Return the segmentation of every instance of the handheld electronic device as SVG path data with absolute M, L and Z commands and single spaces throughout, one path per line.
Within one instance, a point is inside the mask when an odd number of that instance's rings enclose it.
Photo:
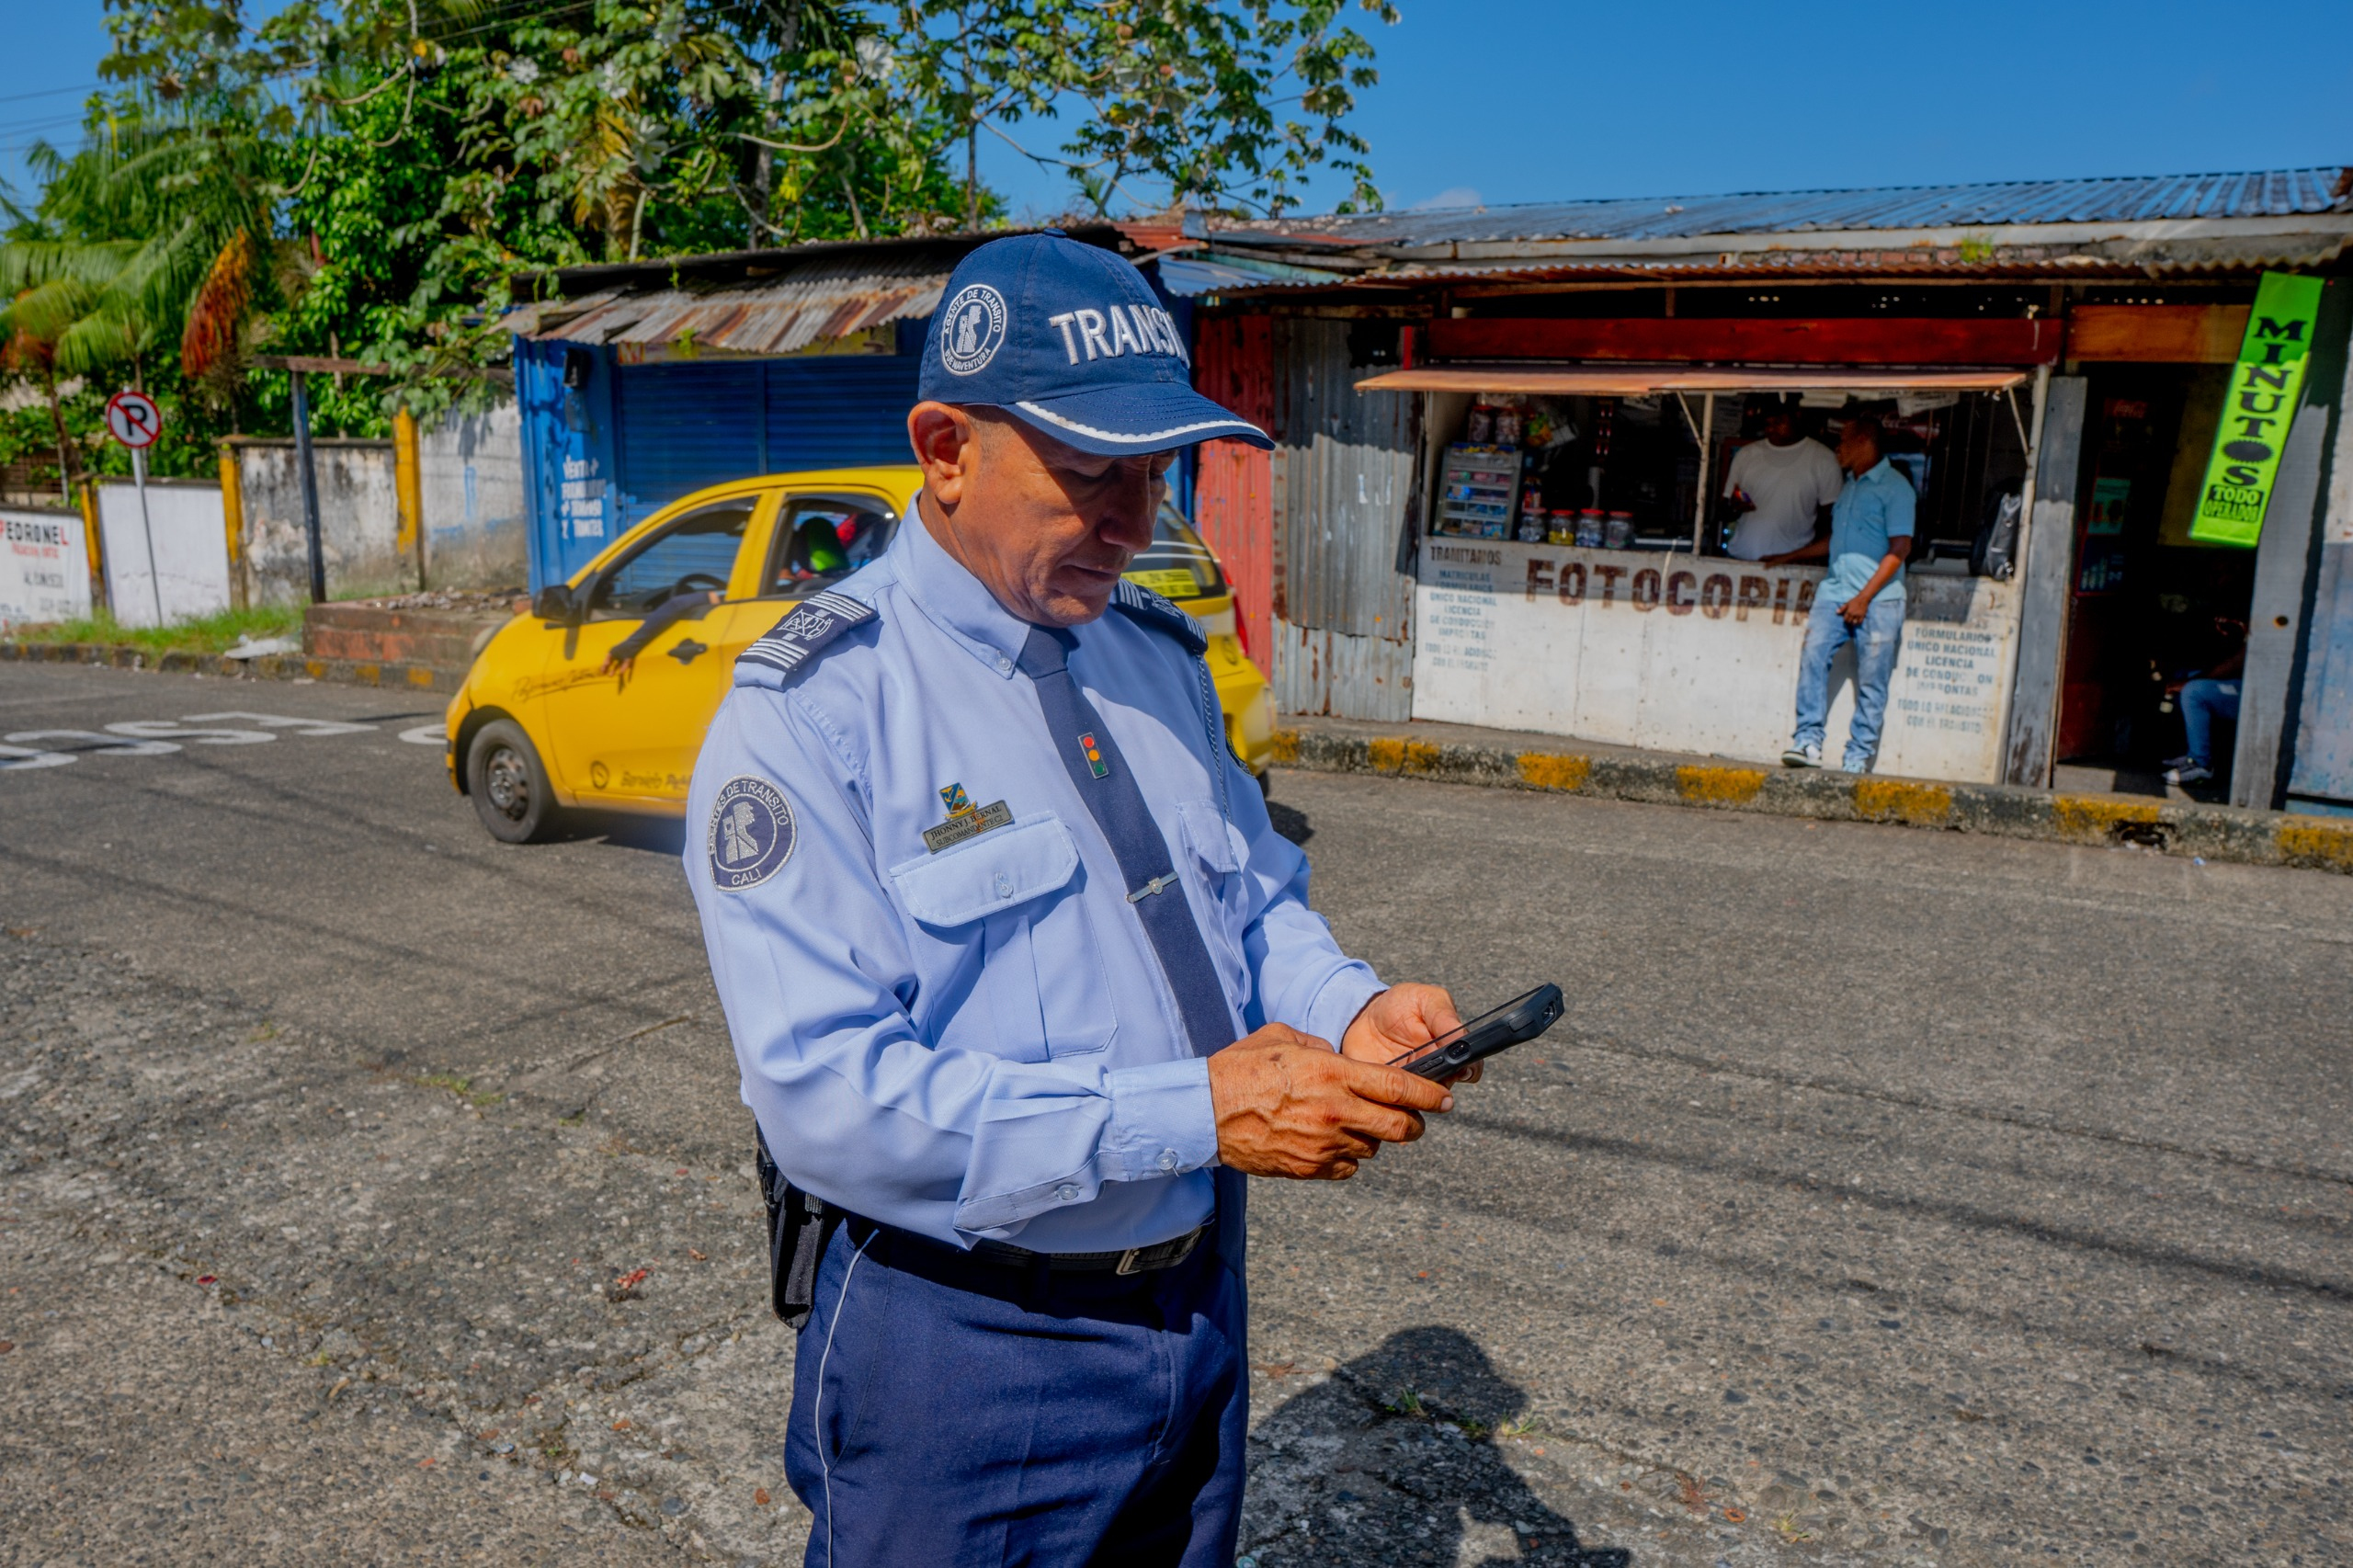
M 1503 1006 L 1392 1060 L 1392 1064 L 1431 1080 L 1442 1079 L 1481 1061 L 1543 1034 L 1564 1011 L 1563 994 L 1557 984 L 1546 983 Z

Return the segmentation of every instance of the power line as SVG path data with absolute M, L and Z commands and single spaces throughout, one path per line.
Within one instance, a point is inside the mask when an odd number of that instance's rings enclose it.
M 0 104 L 4 104 L 71 94 L 85 94 L 96 91 L 105 84 L 92 83 L 85 85 L 55 88 L 14 95 L 0 96 Z

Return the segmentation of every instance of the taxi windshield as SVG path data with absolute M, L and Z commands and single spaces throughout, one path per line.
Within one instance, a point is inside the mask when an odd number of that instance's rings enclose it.
M 1136 556 L 1124 576 L 1175 601 L 1223 596 L 1228 590 L 1214 554 L 1172 502 L 1165 499 L 1155 518 L 1153 544 Z

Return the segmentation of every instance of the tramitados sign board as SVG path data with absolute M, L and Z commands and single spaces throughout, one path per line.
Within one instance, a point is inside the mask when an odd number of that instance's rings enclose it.
M 2262 278 L 2232 377 L 2191 530 L 2193 540 L 2252 548 L 2256 545 L 2307 368 L 2323 285 L 2319 278 L 2267 273 Z

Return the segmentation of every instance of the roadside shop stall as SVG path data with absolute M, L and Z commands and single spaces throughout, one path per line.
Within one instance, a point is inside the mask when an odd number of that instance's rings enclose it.
M 2026 365 L 1788 367 L 1439 359 L 1364 379 L 1358 389 L 1422 393 L 1427 509 L 1415 586 L 1413 716 L 1753 760 L 1775 756 L 1789 739 L 1802 632 L 1824 568 L 1736 559 L 1725 551 L 1734 517 L 1721 504 L 1735 453 L 1753 441 L 1768 409 L 1790 407 L 1804 437 L 1831 447 L 1845 418 L 1868 411 L 1881 426 L 1890 460 L 1920 493 L 1903 655 L 1893 686 L 1880 766 L 1888 772 L 1982 782 L 2001 778 L 2003 726 L 2021 612 L 2010 562 L 2028 476 L 2038 376 Z M 1434 347 L 1483 343 L 1542 349 L 1559 324 L 1440 322 L 1428 329 Z M 1980 352 L 2026 360 L 2057 343 L 2025 322 L 2006 345 L 1979 334 Z M 1880 358 L 1922 352 L 1913 324 L 1883 323 L 1871 346 Z M 1834 676 L 1833 736 L 1841 735 L 1853 706 L 1852 679 Z M 1588 341 L 1631 324 L 1576 323 L 1574 336 Z
M 2248 173 L 1553 202 L 1268 220 L 1188 220 L 1188 260 L 1233 273 L 1201 299 L 1201 384 L 1275 434 L 1272 453 L 1204 459 L 1201 522 L 1237 580 L 1244 616 L 1267 628 L 1274 685 L 1286 711 L 1358 720 L 1469 722 L 1767 762 L 1789 741 L 1803 622 L 1823 572 L 1775 562 L 1809 533 L 1837 477 L 1827 449 L 1852 414 L 1870 413 L 1918 500 L 1905 636 L 1878 767 L 1928 778 L 2152 791 L 2188 737 L 2167 694 L 2198 671 L 2245 671 L 2236 734 L 2219 734 L 2212 793 L 2243 804 L 2353 802 L 2336 586 L 2353 439 L 2345 437 L 2353 170 L 2332 166 Z M 1779 499 L 1748 512 L 1725 491 L 1778 475 Z M 1852 705 L 1847 679 L 1834 675 L 1833 744 Z

